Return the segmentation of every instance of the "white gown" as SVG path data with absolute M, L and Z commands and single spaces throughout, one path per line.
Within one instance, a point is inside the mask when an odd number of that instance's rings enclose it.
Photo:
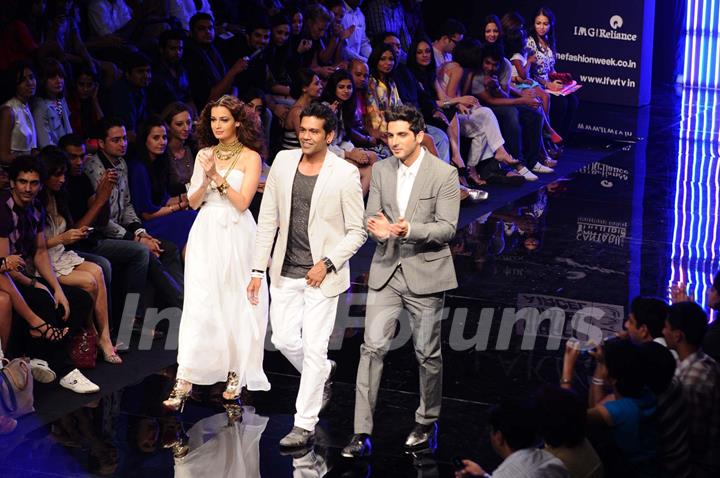
M 179 335 L 178 368 L 177 378 L 199 385 L 207 385 L 226 381 L 228 372 L 233 371 L 238 375 L 241 384 L 251 390 L 270 390 L 270 385 L 262 367 L 269 304 L 267 285 L 263 279 L 258 306 L 252 306 L 247 298 L 246 289 L 250 280 L 251 264 L 255 241 L 256 223 L 250 211 L 240 212 L 224 197 L 209 187 L 203 204 L 189 234 L 185 262 L 185 294 Z M 201 186 L 204 173 L 199 161 L 196 161 L 189 191 L 189 196 Z M 243 172 L 233 169 L 226 178 L 231 188 L 239 191 L 243 180 Z M 218 170 L 223 176 L 226 172 Z

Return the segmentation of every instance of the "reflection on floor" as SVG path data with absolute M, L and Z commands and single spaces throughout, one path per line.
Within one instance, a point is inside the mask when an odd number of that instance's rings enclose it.
M 629 299 L 639 294 L 666 296 L 669 283 L 685 281 L 702 305 L 712 272 L 718 270 L 720 178 L 717 95 L 691 90 L 658 94 L 649 108 L 628 109 L 583 105 L 580 136 L 566 158 L 562 179 L 526 189 L 492 192 L 492 202 L 462 209 L 461 225 L 452 247 L 460 286 L 447 296 L 443 331 L 444 393 L 438 451 L 433 455 L 407 456 L 401 446 L 413 423 L 413 412 L 417 404 L 417 371 L 405 321 L 401 320 L 393 351 L 388 355 L 377 409 L 374 457 L 355 463 L 341 458 L 339 452 L 352 430 L 355 374 L 362 334 L 363 296 L 371 246 L 366 246 L 351 264 L 357 282 L 341 302 L 330 356 L 338 361 L 333 400 L 321 418 L 315 448 L 293 455 L 281 455 L 277 442 L 290 428 L 299 378 L 277 352 L 267 352 L 265 364 L 274 389 L 245 397 L 242 407 L 221 404 L 216 388 L 200 389 L 181 415 L 166 414 L 159 405 L 172 385 L 172 351 L 132 352 L 125 357 L 142 357 L 125 373 L 104 364 L 88 374 L 106 382 L 103 390 L 112 391 L 90 403 L 52 390 L 38 403 L 39 413 L 23 419 L 16 433 L 0 438 L 0 476 L 118 476 L 257 477 L 315 476 L 434 477 L 452 476 L 452 457 L 472 457 L 491 470 L 498 461 L 487 442 L 486 413 L 502 397 L 527 395 L 543 381 L 557 381 L 563 340 L 573 335 L 585 341 L 620 330 Z M 578 379 L 583 384 L 587 375 L 580 369 Z

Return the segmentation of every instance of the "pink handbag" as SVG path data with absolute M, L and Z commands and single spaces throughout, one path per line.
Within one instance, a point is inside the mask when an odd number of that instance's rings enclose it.
M 2 359 L 3 367 L 0 371 L 0 413 L 13 418 L 17 418 L 34 412 L 33 381 L 30 364 L 28 358 L 20 358 L 10 361 L 7 359 Z

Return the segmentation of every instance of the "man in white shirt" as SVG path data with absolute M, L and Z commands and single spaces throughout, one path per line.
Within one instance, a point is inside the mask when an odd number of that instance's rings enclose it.
M 363 0 L 344 0 L 343 3 L 345 7 L 345 14 L 342 20 L 342 24 L 343 28 L 347 29 L 354 25 L 355 28 L 351 35 L 345 40 L 346 43 L 344 51 L 348 60 L 358 59 L 366 62 L 369 57 L 372 50 L 369 40 L 366 33 L 366 26 L 365 17 L 360 8 Z
M 456 472 L 455 477 L 477 476 L 488 478 L 570 478 L 569 472 L 560 460 L 545 450 L 537 448 L 538 441 L 536 418 L 529 404 L 517 402 L 504 402 L 490 411 L 490 423 L 491 427 L 490 438 L 491 444 L 495 452 L 504 460 L 491 475 L 476 463 L 470 460 L 462 460 L 464 468 Z
M 454 19 L 447 19 L 439 30 L 432 44 L 436 67 L 439 70 L 442 65 L 453 60 L 452 54 L 458 42 L 462 41 L 466 32 L 465 26 L 460 22 Z

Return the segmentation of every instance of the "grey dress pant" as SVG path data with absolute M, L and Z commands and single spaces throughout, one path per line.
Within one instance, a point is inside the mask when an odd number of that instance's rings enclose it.
M 401 267 L 398 267 L 384 287 L 378 290 L 370 289 L 367 300 L 364 340 L 357 372 L 354 432 L 371 434 L 373 429 L 373 415 L 383 369 L 383 361 L 394 336 L 398 317 L 404 309 L 409 312 L 414 349 L 419 368 L 420 402 L 415 415 L 415 422 L 428 425 L 436 421 L 440 415 L 442 391 L 441 320 L 444 301 L 444 292 L 424 295 L 416 295 L 409 290 Z

